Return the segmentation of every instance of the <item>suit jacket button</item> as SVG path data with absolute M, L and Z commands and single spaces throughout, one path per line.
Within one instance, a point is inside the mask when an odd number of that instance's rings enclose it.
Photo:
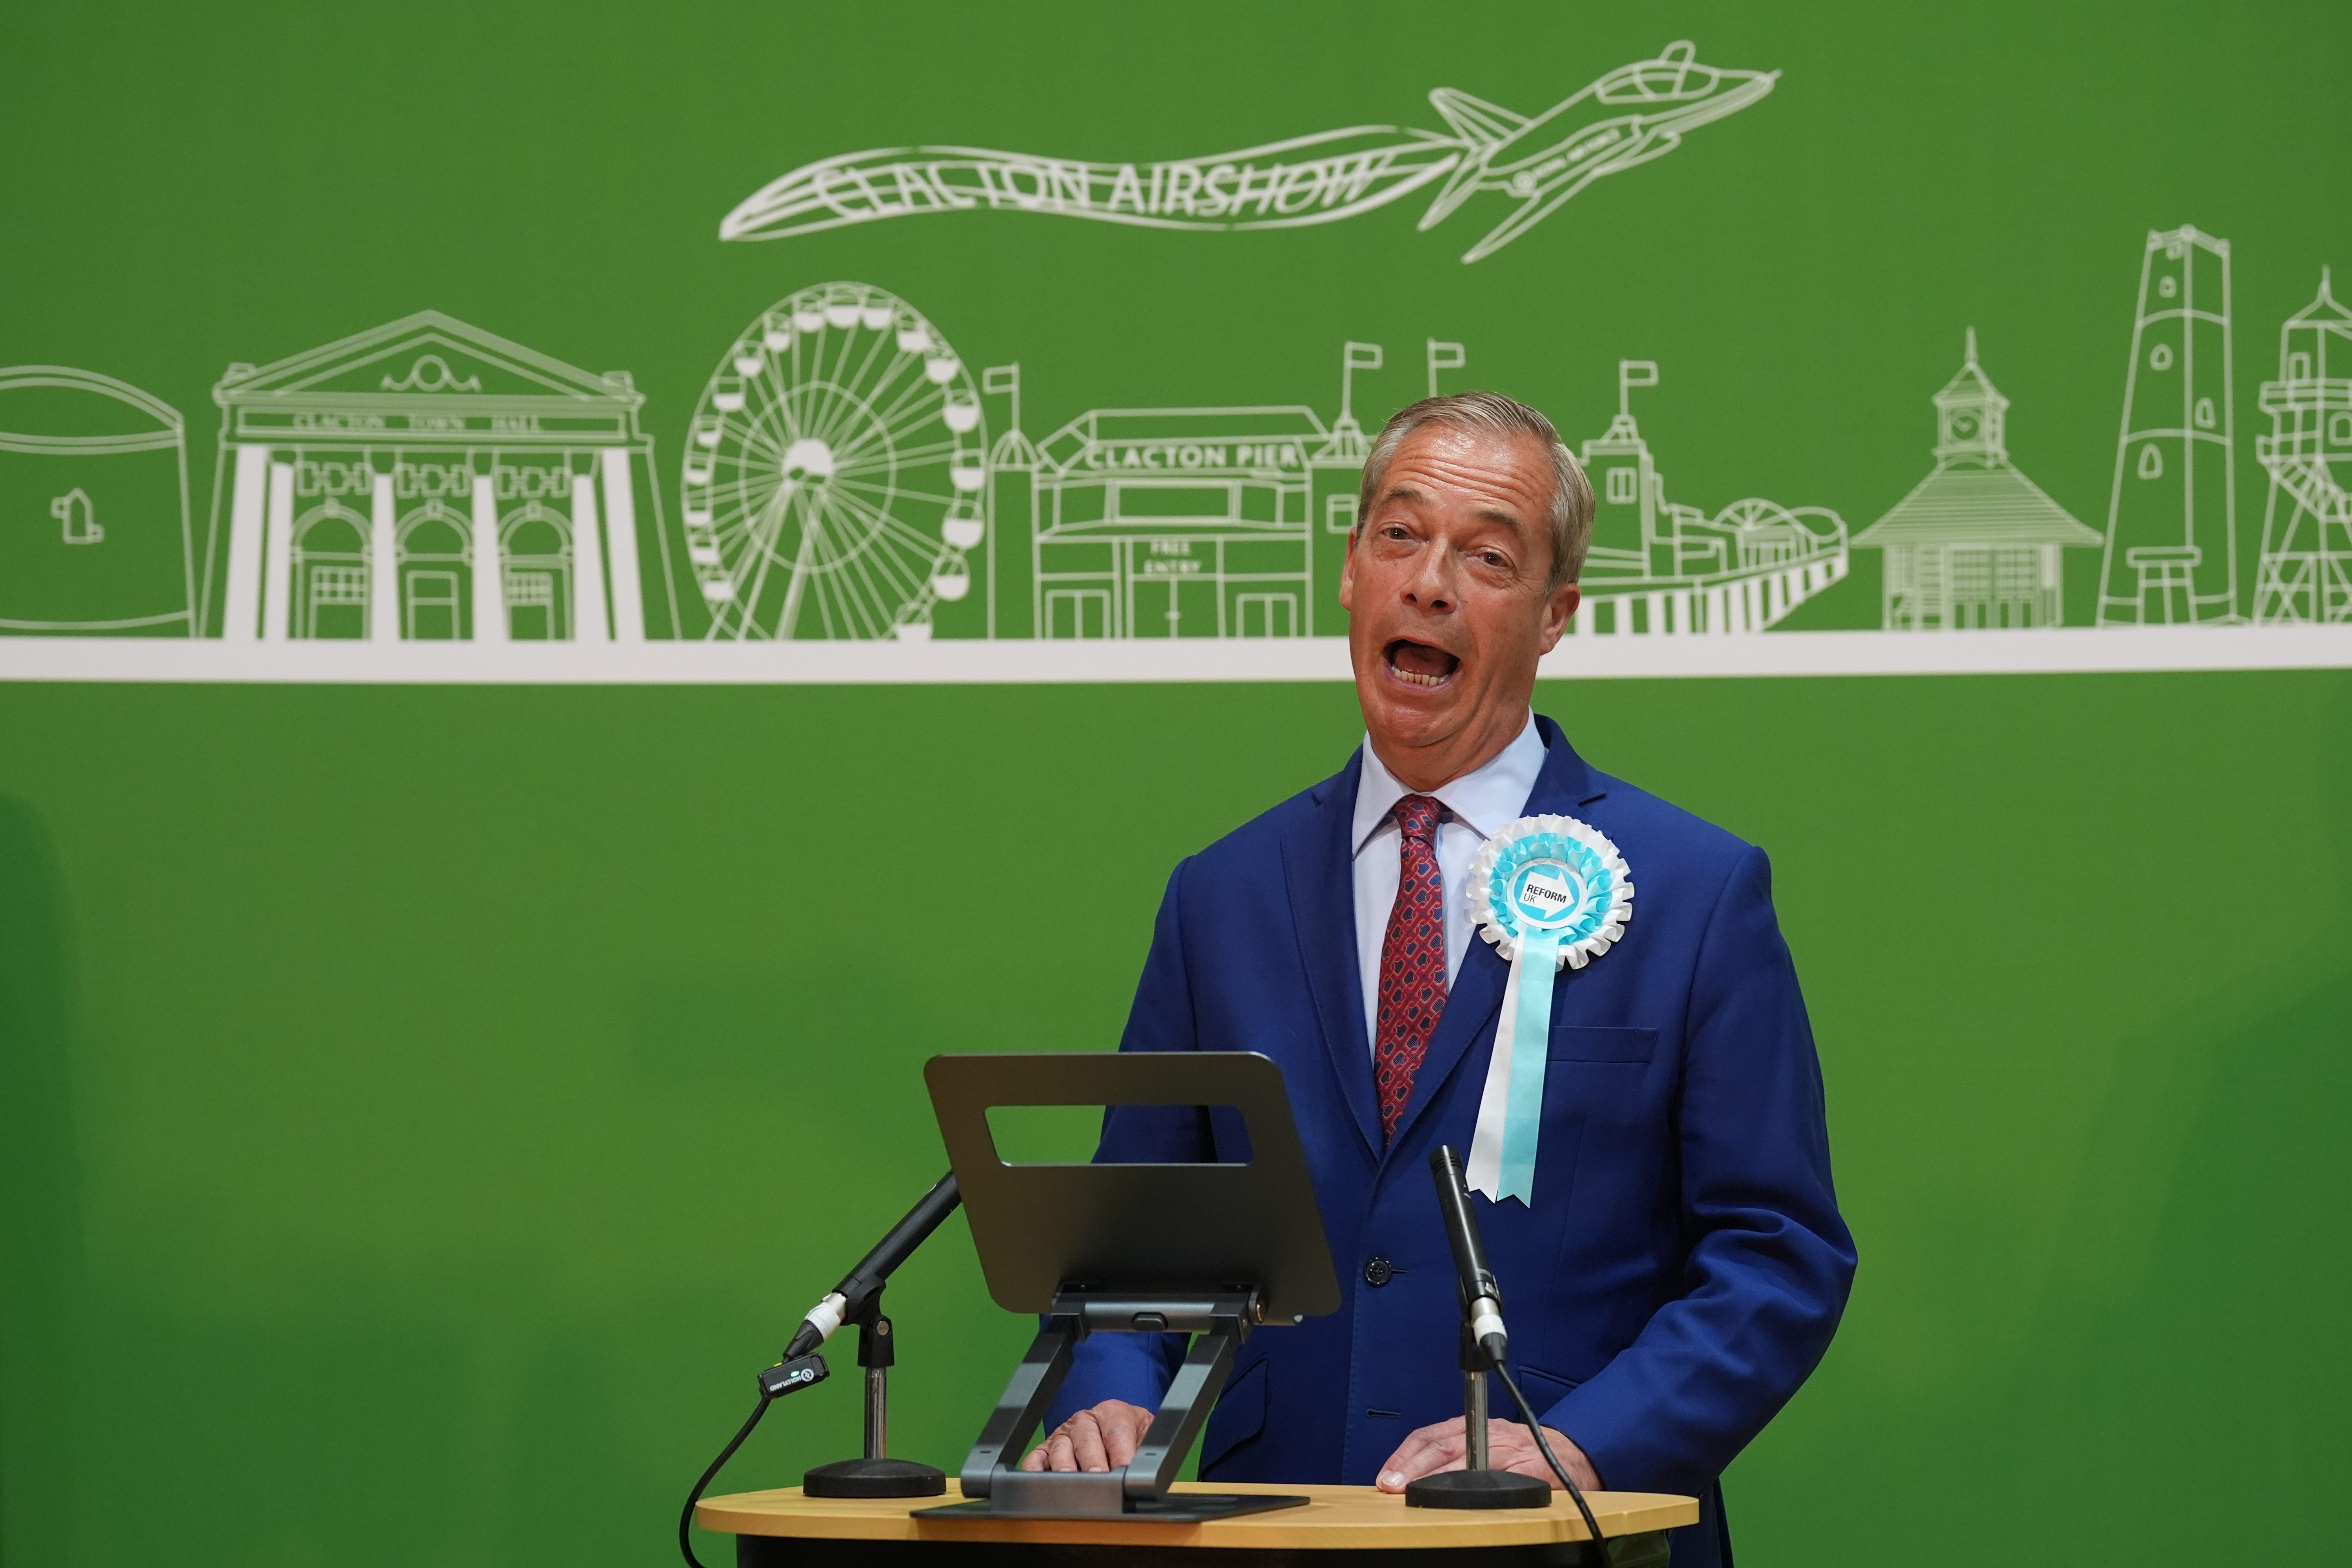
M 1376 1255 L 1367 1261 L 1363 1269 L 1363 1278 L 1367 1284 L 1376 1288 L 1383 1286 L 1390 1281 L 1394 1272 L 1391 1263 L 1384 1257 Z

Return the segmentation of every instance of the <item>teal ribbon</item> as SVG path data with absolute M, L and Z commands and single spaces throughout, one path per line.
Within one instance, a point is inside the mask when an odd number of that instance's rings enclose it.
M 1514 963 L 1515 1003 L 1509 1019 L 1512 1048 L 1499 1165 L 1499 1199 L 1516 1196 L 1530 1207 L 1540 1125 L 1550 1016 L 1561 932 L 1528 929 L 1519 937 L 1520 951 Z

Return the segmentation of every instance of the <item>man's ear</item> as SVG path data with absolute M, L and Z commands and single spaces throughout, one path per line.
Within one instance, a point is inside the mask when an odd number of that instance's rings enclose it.
M 1547 595 L 1539 636 L 1539 653 L 1549 654 L 1561 638 L 1580 603 L 1580 587 L 1571 581 L 1553 590 Z
M 1352 586 L 1357 547 L 1360 539 L 1363 524 L 1360 521 L 1350 529 L 1343 562 L 1339 597 L 1342 608 L 1352 611 Z

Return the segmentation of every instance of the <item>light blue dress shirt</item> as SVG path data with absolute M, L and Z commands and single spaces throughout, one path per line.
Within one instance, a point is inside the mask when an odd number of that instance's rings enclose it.
M 1446 809 L 1437 836 L 1436 853 L 1443 882 L 1448 987 L 1458 976 L 1473 927 L 1461 900 L 1468 866 L 1488 837 L 1521 815 L 1545 763 L 1546 749 L 1531 713 L 1517 736 L 1488 763 L 1432 793 Z M 1401 880 L 1401 831 L 1391 813 L 1397 801 L 1412 792 L 1382 764 L 1366 736 L 1353 820 L 1352 888 L 1368 1050 L 1377 1042 L 1379 972 L 1386 930 Z

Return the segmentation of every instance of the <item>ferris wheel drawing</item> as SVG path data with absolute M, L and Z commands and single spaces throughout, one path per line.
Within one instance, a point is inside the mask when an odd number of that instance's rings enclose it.
M 752 321 L 721 360 L 696 408 L 681 479 L 688 560 L 711 616 L 710 639 L 928 637 L 934 605 L 963 598 L 971 589 L 965 554 L 982 540 L 986 440 L 981 400 L 961 359 L 920 313 L 883 289 L 836 281 L 799 290 Z

